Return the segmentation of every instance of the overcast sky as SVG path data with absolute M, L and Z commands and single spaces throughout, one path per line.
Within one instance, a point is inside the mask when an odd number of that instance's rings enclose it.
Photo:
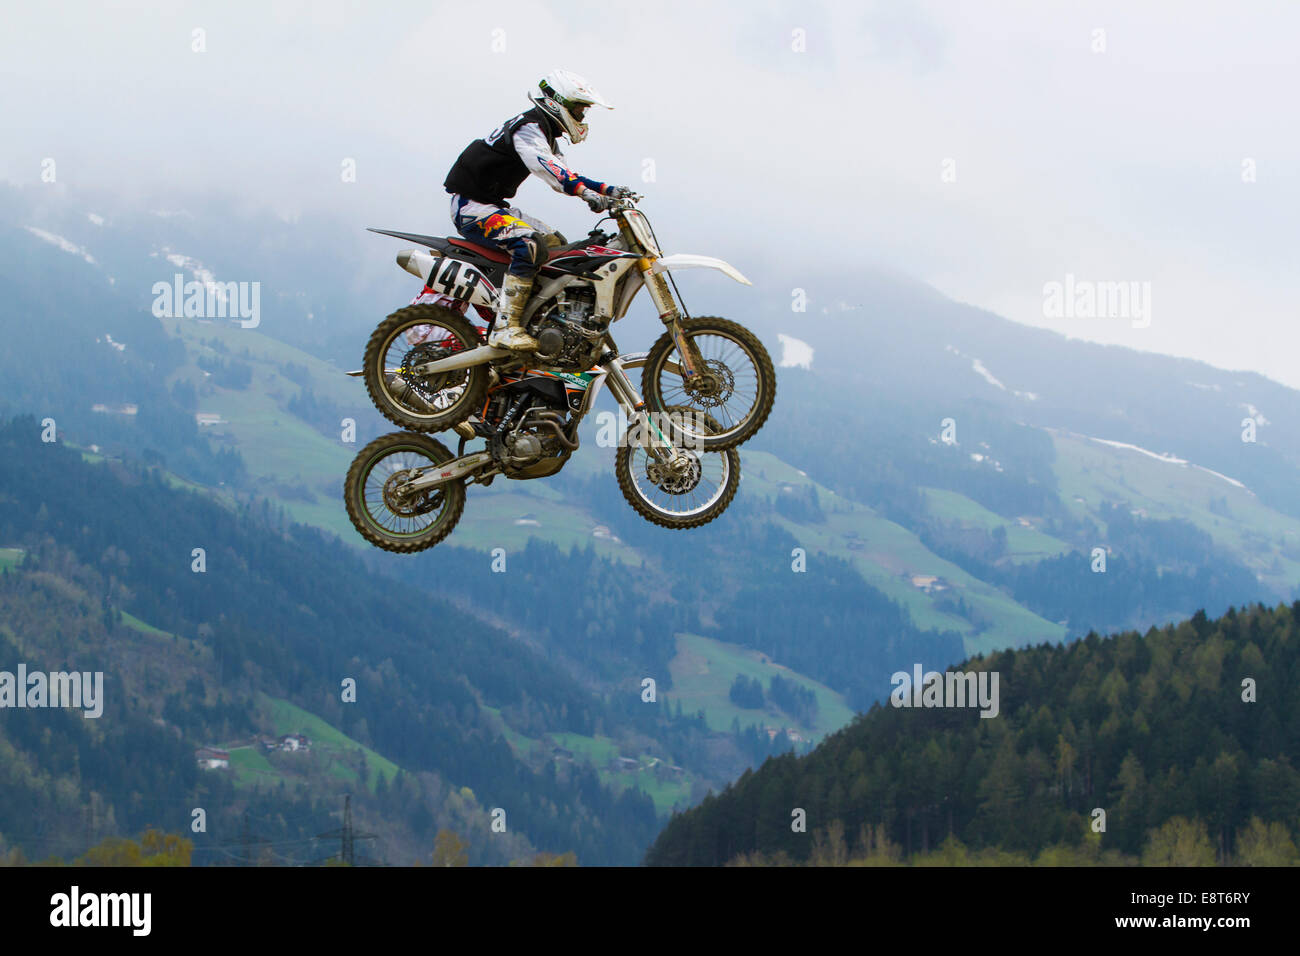
M 1300 255 L 1299 3 L 1094 2 L 684 3 L 459 3 L 35 3 L 7 5 L 0 43 L 0 179 L 39 184 L 42 159 L 54 158 L 60 185 L 110 191 L 129 202 L 153 203 L 161 196 L 223 195 L 290 216 L 313 211 L 431 233 L 448 230 L 442 178 L 462 146 L 527 106 L 523 93 L 554 65 L 583 73 L 617 108 L 592 113 L 590 140 L 566 152 L 584 175 L 645 188 L 661 236 L 676 250 L 721 255 L 745 269 L 785 257 L 795 283 L 805 270 L 813 307 L 844 296 L 856 262 L 907 272 L 963 302 L 1080 337 L 1252 369 L 1300 388 Z M 1150 282 L 1150 319 L 1055 318 L 1044 315 L 1044 285 L 1070 275 L 1084 282 Z M 531 183 L 517 201 L 573 235 L 591 221 L 584 206 Z M 356 163 L 356 183 L 343 182 L 342 163 Z

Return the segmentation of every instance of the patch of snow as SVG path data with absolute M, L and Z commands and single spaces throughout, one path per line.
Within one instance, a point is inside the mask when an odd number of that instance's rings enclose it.
M 1172 464 L 1187 465 L 1188 461 L 1167 453 L 1157 453 L 1132 444 L 1092 437 L 1091 440 L 1112 447 L 1135 451 L 1152 458 Z
M 783 334 L 779 334 L 778 338 L 783 347 L 783 353 L 779 363 L 780 367 L 798 367 L 810 370 L 814 353 L 813 347 L 802 340 Z
M 1039 397 L 1036 393 L 1011 389 L 1004 384 L 990 372 L 980 359 L 971 357 L 972 369 L 989 383 L 1000 390 L 1009 392 L 1020 398 L 1029 401 L 1037 401 Z M 944 350 L 962 357 L 967 357 L 952 345 L 947 345 Z
M 1270 423 L 1259 411 L 1252 403 L 1245 403 L 1240 406 L 1246 409 L 1250 417 L 1255 420 L 1257 425 L 1266 425 Z
M 57 246 L 62 250 L 80 256 L 89 264 L 96 264 L 94 257 L 83 247 L 77 245 L 63 237 L 32 226 L 26 226 L 28 231 L 45 241 Z
M 1194 465 L 1196 468 L 1221 479 L 1231 484 L 1244 490 L 1248 490 L 1244 484 L 1237 480 L 1216 471 L 1198 465 Z
M 999 389 L 1004 391 L 1008 390 L 1005 385 L 990 372 L 988 370 L 978 358 L 972 360 L 972 366 L 975 372 L 985 379 L 989 383 Z
M 1134 451 L 1163 462 L 1186 467 L 1189 466 L 1207 473 L 1246 491 L 1253 495 L 1245 485 L 1239 481 L 1216 471 L 1194 464 L 1187 460 L 1168 453 L 1157 453 L 1133 444 L 1097 438 L 1088 436 L 1093 441 L 1112 447 Z
M 194 258 L 184 255 L 170 252 L 169 247 L 163 247 L 163 252 L 167 261 L 179 268 L 188 269 L 193 276 L 204 285 L 205 289 L 211 291 L 221 303 L 227 303 L 227 292 L 225 287 L 217 281 L 215 275 L 200 262 Z

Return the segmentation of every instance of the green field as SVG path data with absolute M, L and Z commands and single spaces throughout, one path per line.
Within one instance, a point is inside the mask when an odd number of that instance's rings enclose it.
M 1288 595 L 1300 580 L 1300 522 L 1263 505 L 1254 494 L 1202 469 L 1156 459 L 1134 450 L 1108 446 L 1079 435 L 1052 431 L 1057 456 L 1054 467 L 1064 503 L 1076 513 L 1101 521 L 1097 515 L 1103 502 L 1128 505 L 1131 510 L 1143 510 L 1149 519 L 1177 518 L 1188 521 L 1210 535 L 1218 545 L 1258 574 L 1262 582 Z
M 328 756 L 354 754 L 359 748 L 364 754 L 371 773 L 370 788 L 374 788 L 381 773 L 390 784 L 399 769 L 396 764 L 350 738 L 317 716 L 285 700 L 259 695 L 273 725 L 275 734 L 304 733 L 310 738 L 313 755 L 320 752 Z M 344 780 L 356 781 L 356 776 L 347 765 L 335 764 L 330 771 Z
M 25 555 L 24 549 L 18 548 L 0 548 L 0 571 L 17 566 L 21 564 Z
M 815 486 L 826 524 L 800 524 L 776 515 L 773 520 L 787 529 L 811 555 L 820 550 L 849 561 L 867 581 L 907 610 L 915 626 L 923 630 L 949 630 L 962 634 L 967 654 L 1064 639 L 1065 628 L 1041 617 L 1016 603 L 1011 597 L 930 551 L 911 531 L 878 515 L 874 510 L 844 498 L 819 485 L 788 464 L 764 452 L 744 452 L 745 491 L 774 498 L 784 486 Z M 936 575 L 946 580 L 951 588 L 942 594 L 960 597 L 989 617 L 991 624 L 979 634 L 972 623 L 935 605 L 936 597 L 911 584 L 911 575 Z M 1042 534 L 1053 547 L 1064 545 Z
M 231 769 L 235 777 L 236 784 L 240 786 L 251 786 L 257 784 L 277 783 L 283 775 L 272 766 L 265 756 L 257 747 L 248 746 L 229 750 Z
M 930 515 L 941 520 L 990 531 L 1002 526 L 1006 531 L 1008 552 L 1013 561 L 1034 561 L 1068 552 L 1071 548 L 1067 543 L 1031 527 L 1026 527 L 1018 521 L 1007 519 L 959 493 L 944 489 L 922 488 L 921 491 L 926 500 L 927 510 Z
M 501 714 L 500 709 L 480 704 L 481 709 L 495 718 L 498 730 L 506 740 L 516 754 L 528 758 L 541 743 L 538 739 L 529 737 L 515 730 L 508 725 Z
M 171 633 L 157 628 L 147 623 L 124 611 L 120 611 L 122 621 L 125 625 L 134 629 L 145 635 L 170 639 L 174 637 Z
M 638 758 L 639 770 L 616 770 L 609 766 L 621 752 L 615 740 L 602 736 L 588 736 L 570 732 L 547 733 L 543 739 L 531 738 L 511 729 L 501 716 L 499 709 L 485 706 L 484 710 L 493 715 L 499 723 L 499 729 L 516 753 L 525 759 L 539 756 L 546 760 L 552 760 L 551 747 L 558 746 L 570 751 L 575 761 L 593 767 L 602 783 L 620 792 L 630 787 L 640 790 L 650 797 L 659 815 L 667 815 L 677 808 L 684 808 L 689 801 L 693 779 L 686 771 L 674 776 L 664 768 L 657 770 L 651 766 L 651 758 L 644 756 Z
M 674 688 L 664 694 L 665 702 L 680 704 L 684 713 L 693 714 L 703 710 L 706 723 L 713 730 L 730 731 L 734 720 L 743 728 L 753 726 L 788 727 L 798 731 L 806 740 L 815 741 L 847 724 L 854 715 L 841 696 L 823 685 L 773 662 L 758 651 L 696 635 L 678 634 L 677 653 L 669 665 Z M 818 720 L 815 726 L 803 726 L 773 707 L 765 710 L 753 710 L 736 707 L 729 698 L 730 688 L 737 675 L 759 680 L 766 690 L 773 677 L 779 675 L 812 691 L 818 702 Z
M 619 754 L 619 748 L 613 740 L 603 736 L 592 737 L 566 732 L 559 732 L 547 735 L 558 745 L 573 752 L 576 759 L 584 760 L 597 768 L 604 767 Z
M 656 812 L 661 816 L 666 816 L 676 809 L 684 809 L 690 804 L 691 784 L 689 774 L 677 779 L 660 779 L 651 768 L 644 768 L 639 771 L 620 772 L 605 770 L 598 772 L 602 782 L 619 792 L 629 788 L 638 789 L 650 797 L 655 806 Z

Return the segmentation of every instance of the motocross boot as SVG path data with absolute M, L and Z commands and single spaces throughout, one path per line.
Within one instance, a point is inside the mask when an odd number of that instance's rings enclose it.
M 523 313 L 532 288 L 533 280 L 507 273 L 499 301 L 493 331 L 487 340 L 490 347 L 525 352 L 534 352 L 538 347 L 538 341 L 528 334 L 524 327 Z

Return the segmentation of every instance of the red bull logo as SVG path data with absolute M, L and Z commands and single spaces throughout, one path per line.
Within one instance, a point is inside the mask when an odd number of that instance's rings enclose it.
M 486 237 L 492 238 L 513 228 L 521 228 L 525 230 L 531 230 L 530 226 L 524 221 L 516 217 L 503 213 L 494 213 L 485 219 L 482 226 L 483 232 Z

